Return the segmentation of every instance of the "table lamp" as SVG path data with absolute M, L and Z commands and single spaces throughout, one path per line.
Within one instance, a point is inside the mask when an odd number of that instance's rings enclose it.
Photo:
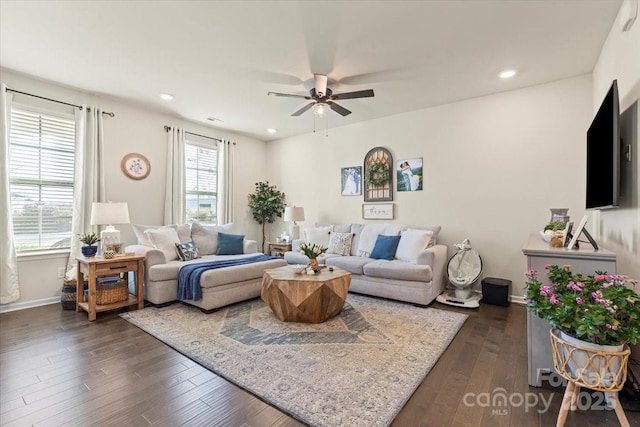
M 93 202 L 92 207 L 90 223 L 92 225 L 107 225 L 106 229 L 100 233 L 102 246 L 109 244 L 116 244 L 121 243 L 120 238 L 120 231 L 115 228 L 112 224 L 126 224 L 130 223 L 128 208 L 128 204 L 125 202 L 119 202 L 115 203 L 109 202 L 104 203 L 100 202 Z
M 292 221 L 293 223 L 290 227 L 290 239 L 292 240 L 300 238 L 300 227 L 296 223 L 296 221 L 305 221 L 304 211 L 304 207 L 298 207 L 294 206 L 292 207 L 285 207 L 284 217 L 284 221 Z

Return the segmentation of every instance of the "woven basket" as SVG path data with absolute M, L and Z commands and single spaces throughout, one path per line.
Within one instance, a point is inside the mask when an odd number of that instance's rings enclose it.
M 74 310 L 76 307 L 76 280 L 64 280 L 62 289 L 61 294 L 61 304 L 63 309 L 68 310 Z M 84 289 L 88 288 L 88 283 L 86 280 L 84 283 Z
M 129 295 L 127 283 L 125 280 L 120 280 L 119 282 L 111 284 L 96 284 L 96 305 L 105 305 L 127 300 Z

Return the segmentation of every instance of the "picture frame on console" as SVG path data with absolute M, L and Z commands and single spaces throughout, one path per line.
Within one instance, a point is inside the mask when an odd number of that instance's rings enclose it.
M 599 249 L 598 245 L 590 234 L 586 229 L 585 226 L 588 219 L 588 215 L 584 215 L 577 227 L 573 236 L 570 229 L 567 230 L 566 237 L 570 236 L 571 239 L 568 244 L 567 247 L 568 250 L 579 249 L 579 238 L 581 234 L 584 234 L 588 241 L 592 246 L 595 251 L 598 251 Z

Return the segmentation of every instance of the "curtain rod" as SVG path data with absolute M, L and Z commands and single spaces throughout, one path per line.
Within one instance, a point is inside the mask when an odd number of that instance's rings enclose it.
M 199 134 L 194 133 L 192 132 L 184 131 L 185 134 L 188 134 L 204 138 L 209 139 L 220 142 L 224 142 L 223 140 L 216 138 Z M 167 125 L 165 125 L 164 128 L 167 132 L 172 129 L 172 127 Z M 235 141 L 231 144 L 236 145 Z
M 41 99 L 62 104 L 65 105 L 73 107 L 78 108 L 83 111 L 83 106 L 69 103 L 49 98 L 20 91 L 8 88 L 6 89 L 8 92 L 12 92 Z M 112 112 L 103 112 L 101 113 L 111 117 L 115 117 L 115 114 Z M 87 107 L 87 110 L 90 111 L 90 107 Z

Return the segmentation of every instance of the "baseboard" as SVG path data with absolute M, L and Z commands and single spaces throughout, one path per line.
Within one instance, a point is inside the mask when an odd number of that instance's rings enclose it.
M 510 300 L 513 304 L 514 303 L 522 305 L 526 305 L 525 298 L 522 296 L 516 296 L 512 295 L 510 296 Z
M 12 303 L 0 305 L 0 314 L 3 313 L 20 310 L 51 304 L 60 303 L 62 297 L 58 296 L 54 297 L 36 300 L 21 302 Z

